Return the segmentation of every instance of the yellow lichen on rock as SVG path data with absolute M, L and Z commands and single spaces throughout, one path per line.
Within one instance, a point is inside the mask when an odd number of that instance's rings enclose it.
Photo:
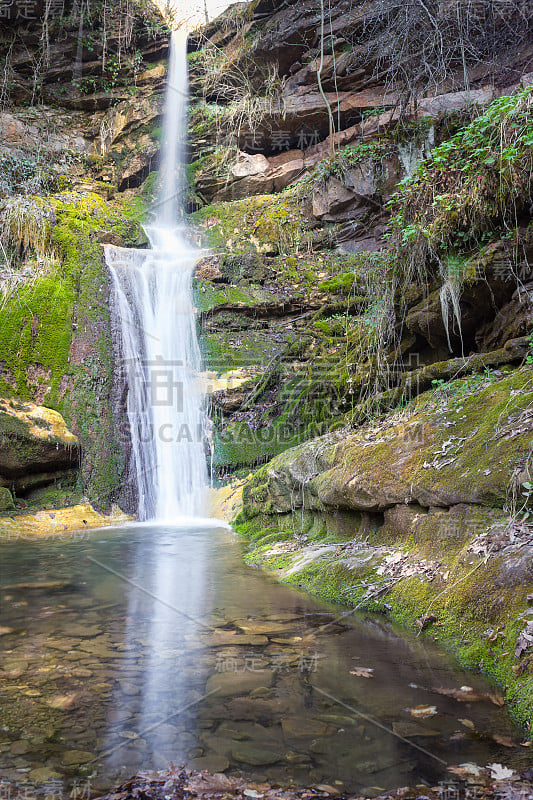
M 199 384 L 206 394 L 211 394 L 216 391 L 223 391 L 235 389 L 251 381 L 250 368 L 237 368 L 221 374 L 213 371 L 206 371 L 199 374 Z
M 66 444 L 77 444 L 78 439 L 67 427 L 62 415 L 51 409 L 40 406 L 28 401 L 23 401 L 11 398 L 0 398 L 0 411 L 13 416 L 29 426 L 29 434 L 44 439 L 52 437 L 59 439 Z
M 124 513 L 116 505 L 109 514 L 102 514 L 98 512 L 89 504 L 80 504 L 71 507 L 47 511 L 43 510 L 36 513 L 14 517 L 0 517 L 0 536 L 35 537 L 57 535 L 123 524 L 134 519 Z
M 209 510 L 212 517 L 228 522 L 232 522 L 242 509 L 243 501 L 243 488 L 247 479 L 237 480 L 220 488 L 211 490 L 209 496 Z

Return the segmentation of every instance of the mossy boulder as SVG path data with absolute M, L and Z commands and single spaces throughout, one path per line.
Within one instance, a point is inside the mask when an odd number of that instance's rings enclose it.
M 360 511 L 379 512 L 400 504 L 417 504 L 424 507 L 446 507 L 466 503 L 502 508 L 506 501 L 513 474 L 525 464 L 533 446 L 533 432 L 527 420 L 533 401 L 533 368 L 524 368 L 492 382 L 479 392 L 477 383 L 458 382 L 457 393 L 432 405 L 427 394 L 401 418 L 390 415 L 377 427 L 369 425 L 359 430 L 308 442 L 279 456 L 257 474 L 245 491 L 245 507 L 251 514 L 265 503 L 275 512 L 285 512 L 295 507 L 314 508 L 340 508 Z
M 217 249 L 222 249 L 234 254 L 253 252 L 266 255 L 277 255 L 305 249 L 312 238 L 311 229 L 312 225 L 293 196 L 286 192 L 278 195 L 261 195 L 237 201 L 215 203 L 204 207 L 190 216 L 198 231 L 203 245 Z
M 77 437 L 68 429 L 61 415 L 53 410 L 38 406 L 28 401 L 15 398 L 0 398 L 0 486 L 6 487 L 0 498 L 0 510 L 8 510 L 13 508 L 13 500 L 8 489 L 13 490 L 18 494 L 24 494 L 33 488 L 63 481 L 71 482 L 79 461 L 80 454 Z
M 4 487 L 0 487 L 0 512 L 3 512 L 13 510 L 15 507 L 12 495 L 8 488 Z

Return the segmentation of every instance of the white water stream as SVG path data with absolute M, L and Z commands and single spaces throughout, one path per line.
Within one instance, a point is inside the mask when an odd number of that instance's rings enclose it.
M 121 248 L 109 245 L 105 249 L 105 256 L 112 278 L 112 308 L 120 331 L 119 344 L 122 370 L 127 386 L 127 413 L 131 443 L 131 464 L 138 493 L 138 519 L 173 521 L 179 518 L 203 515 L 207 473 L 204 443 L 206 426 L 200 374 L 201 360 L 197 337 L 191 284 L 192 272 L 199 255 L 187 240 L 183 219 L 184 174 L 182 153 L 186 127 L 187 86 L 186 35 L 180 31 L 173 33 L 171 40 L 162 136 L 159 197 L 154 207 L 154 220 L 146 229 L 151 247 L 147 250 Z

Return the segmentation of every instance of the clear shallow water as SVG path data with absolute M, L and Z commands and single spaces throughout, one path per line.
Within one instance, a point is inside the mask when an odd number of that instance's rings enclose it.
M 240 546 L 230 531 L 210 527 L 175 528 L 146 524 L 58 540 L 0 542 L 1 625 L 14 630 L 1 636 L 0 776 L 15 781 L 31 778 L 33 770 L 45 768 L 65 780 L 79 780 L 88 775 L 98 791 L 141 768 L 166 768 L 170 762 L 281 784 L 335 783 L 341 789 L 374 791 L 424 781 L 433 783 L 446 776 L 446 766 L 470 761 L 483 766 L 494 761 L 518 768 L 526 763 L 527 751 L 519 747 L 507 749 L 489 738 L 493 734 L 520 740 L 505 711 L 487 699 L 465 704 L 430 690 L 437 688 L 457 689 L 465 684 L 483 693 L 491 690 L 480 678 L 460 670 L 428 641 L 398 631 L 377 617 L 344 615 L 344 610 L 279 584 L 242 563 Z M 405 710 L 421 705 L 436 706 L 438 714 L 418 720 Z M 33 773 L 36 783 L 50 776 Z M 361 676 L 365 669 L 373 670 L 371 679 Z

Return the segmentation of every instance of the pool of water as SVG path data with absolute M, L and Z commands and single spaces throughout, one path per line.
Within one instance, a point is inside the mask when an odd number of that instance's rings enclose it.
M 464 672 L 426 639 L 400 631 L 377 616 L 346 614 L 346 609 L 318 601 L 243 564 L 239 542 L 229 530 L 213 527 L 171 527 L 144 524 L 71 537 L 30 541 L 10 540 L 0 542 L 1 655 L 0 776 L 14 782 L 89 781 L 99 791 L 140 769 L 164 769 L 172 762 L 278 784 L 332 784 L 339 789 L 375 793 L 401 785 L 443 780 L 448 766 L 469 761 L 484 766 L 495 761 L 516 768 L 525 766 L 528 751 L 515 745 L 521 740 L 494 692 L 480 677 Z M 461 689 L 461 701 L 440 691 Z

